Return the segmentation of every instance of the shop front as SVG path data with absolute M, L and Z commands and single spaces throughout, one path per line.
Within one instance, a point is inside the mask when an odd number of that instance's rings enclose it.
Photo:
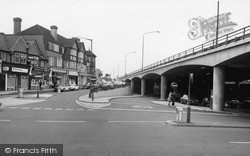
M 49 88 L 49 69 L 38 67 L 34 67 L 32 70 L 32 72 L 30 78 L 30 89 L 37 89 L 41 87 L 41 89 L 45 88 Z
M 78 85 L 81 87 L 79 88 L 83 88 L 87 83 L 88 74 L 81 72 L 79 72 L 78 75 L 79 75 L 78 78 Z
M 0 78 L 1 76 L 1 89 L 4 90 L 16 90 L 20 88 L 27 89 L 25 90 L 29 89 L 29 73 L 30 67 L 26 65 L 16 65 L 3 62 L 2 65 L 2 72 Z
M 66 70 L 54 68 L 51 69 L 52 75 L 51 74 L 52 78 L 52 82 L 54 86 L 60 85 L 65 86 L 66 84 L 67 75 L 65 74 L 67 74 Z
M 76 71 L 68 71 L 68 85 L 73 84 L 78 84 L 78 72 Z

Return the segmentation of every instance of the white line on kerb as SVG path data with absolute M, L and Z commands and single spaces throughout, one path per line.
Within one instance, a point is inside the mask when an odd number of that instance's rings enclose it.
M 41 123 L 83 123 L 87 121 L 70 121 L 56 120 L 36 120 L 36 122 Z
M 232 144 L 250 144 L 250 142 L 229 142 Z
M 114 123 L 163 123 L 167 121 L 109 121 L 107 122 Z

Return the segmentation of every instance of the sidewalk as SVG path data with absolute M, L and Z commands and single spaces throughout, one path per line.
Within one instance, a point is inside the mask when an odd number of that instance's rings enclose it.
M 25 90 L 22 98 L 19 98 L 18 93 L 18 91 L 0 91 L 0 101 L 1 107 L 17 106 L 20 105 L 28 104 L 32 103 L 41 102 L 45 101 L 52 96 L 53 96 L 53 89 L 46 89 L 42 90 L 39 90 L 39 98 L 37 98 L 37 90 Z
M 235 111 L 232 109 L 226 109 L 226 111 L 219 111 L 221 112 L 214 111 L 207 107 L 195 106 L 191 106 L 191 110 L 194 111 L 199 111 L 203 112 L 212 113 L 220 115 L 220 114 L 226 118 L 229 116 L 233 118 L 233 120 L 221 121 L 216 120 L 210 121 L 202 121 L 186 123 L 187 122 L 177 122 L 174 120 L 170 120 L 165 122 L 165 124 L 172 126 L 187 127 L 196 127 L 225 128 L 245 128 L 250 129 L 250 112 L 244 112 Z M 82 96 L 77 100 L 84 102 L 84 106 L 88 106 L 90 107 L 96 104 L 97 108 L 101 108 L 101 106 L 105 107 L 105 105 L 109 104 L 111 99 L 117 98 L 132 97 L 143 97 L 140 95 L 123 96 L 115 97 L 108 97 L 94 98 L 94 101 L 86 95 Z M 164 105 L 168 108 L 168 102 L 166 101 L 151 101 L 152 103 L 157 104 Z M 184 109 L 183 113 L 187 113 L 186 112 L 187 105 L 185 105 L 175 102 L 176 107 L 180 107 Z M 194 121 L 193 118 L 192 121 Z

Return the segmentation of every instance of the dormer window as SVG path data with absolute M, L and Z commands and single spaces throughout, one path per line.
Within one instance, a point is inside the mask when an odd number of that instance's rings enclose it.
M 59 52 L 59 45 L 49 42 L 48 43 L 48 50 L 54 51 L 55 52 Z

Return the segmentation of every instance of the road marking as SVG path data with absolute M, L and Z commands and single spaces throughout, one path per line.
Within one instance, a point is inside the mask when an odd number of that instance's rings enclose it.
M 70 110 L 74 110 L 71 108 L 66 108 L 65 110 L 69 111 Z
M 31 109 L 35 110 L 41 110 L 43 108 L 39 107 L 35 107 Z
M 164 123 L 167 121 L 109 121 L 107 122 L 114 123 Z
M 153 109 L 153 107 L 151 106 L 138 105 L 134 105 L 131 107 L 136 108 L 140 108 L 149 109 Z
M 19 109 L 32 109 L 29 107 L 22 107 Z
M 84 109 L 75 109 L 78 111 L 84 111 Z
M 45 108 L 42 110 L 52 110 L 54 108 Z
M 8 108 L 15 109 L 20 108 L 18 107 L 10 107 Z
M 36 120 L 37 123 L 84 123 L 87 121 L 71 121 L 57 120 Z
M 133 111 L 146 112 L 150 112 L 165 113 L 176 113 L 176 111 L 172 111 L 160 110 L 150 110 L 146 109 L 148 110 L 144 109 L 129 109 L 115 108 L 98 108 L 95 110 L 105 110 L 120 111 Z
M 10 120 L 0 120 L 0 122 L 8 122 L 12 120 Z
M 63 110 L 63 108 L 56 108 L 53 110 Z
M 232 144 L 250 144 L 250 142 L 229 142 Z

